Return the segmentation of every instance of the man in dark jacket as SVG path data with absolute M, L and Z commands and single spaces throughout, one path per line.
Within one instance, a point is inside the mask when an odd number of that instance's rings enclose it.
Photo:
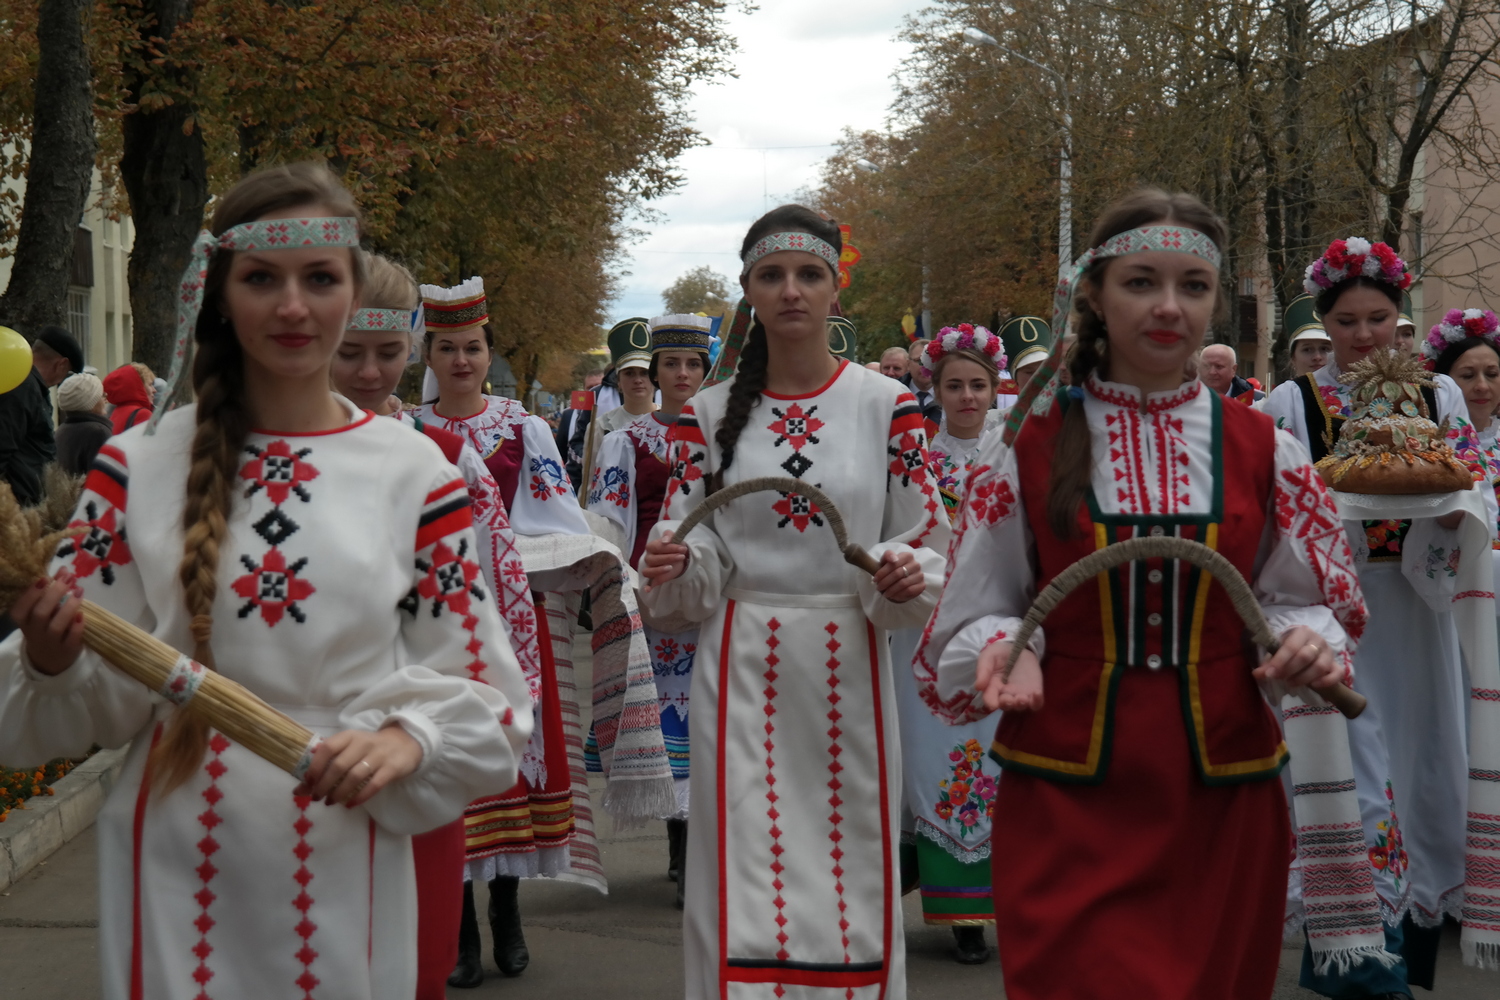
M 584 434 L 591 415 L 591 410 L 579 410 L 569 407 L 561 412 L 555 433 L 555 440 L 575 490 L 579 489 L 582 476 L 582 446 Z M 604 372 L 600 370 L 585 375 L 584 390 L 591 392 L 602 383 Z M 573 443 L 575 436 L 579 445 L 575 448 Z
M 23 506 L 39 503 L 43 492 L 42 477 L 44 466 L 55 459 L 56 452 L 48 389 L 83 367 L 82 350 L 68 332 L 56 327 L 44 327 L 33 342 L 33 369 L 20 386 L 0 396 L 0 479 L 10 484 L 17 499 Z

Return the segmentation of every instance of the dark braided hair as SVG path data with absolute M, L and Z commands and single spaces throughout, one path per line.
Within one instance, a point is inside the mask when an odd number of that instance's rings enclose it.
M 1089 246 L 1098 247 L 1113 236 L 1141 227 L 1173 222 L 1205 234 L 1222 250 L 1226 246 L 1227 230 L 1222 220 L 1198 198 L 1186 193 L 1170 194 L 1160 188 L 1143 188 L 1121 198 L 1106 209 L 1091 232 Z M 1059 538 L 1072 538 L 1078 534 L 1078 511 L 1092 479 L 1091 436 L 1081 401 L 1070 401 L 1054 447 L 1047 507 L 1048 525 Z M 1108 368 L 1108 338 L 1104 318 L 1095 312 L 1081 293 L 1074 300 L 1078 315 L 1077 340 L 1067 359 L 1072 385 L 1082 387 L 1091 373 Z M 1102 287 L 1104 273 L 1112 258 L 1102 258 L 1089 267 L 1082 280 L 1097 293 Z M 1226 305 L 1221 285 L 1216 292 L 1215 318 L 1222 318 Z
M 196 400 L 196 425 L 190 449 L 183 518 L 183 554 L 177 569 L 194 641 L 193 658 L 210 669 L 216 669 L 212 647 L 213 605 L 219 590 L 218 568 L 237 487 L 242 448 L 251 430 L 251 417 L 244 398 L 244 356 L 230 319 L 219 308 L 234 258 L 232 252 L 219 252 L 212 258 L 205 277 L 204 302 L 196 327 L 192 377 Z M 359 218 L 359 210 L 350 194 L 325 167 L 307 162 L 263 169 L 242 179 L 219 200 L 210 230 L 217 235 L 238 224 L 257 220 L 274 211 L 303 207 L 325 210 L 331 215 Z M 172 715 L 160 740 L 150 752 L 149 765 L 155 787 L 165 795 L 189 780 L 200 765 L 209 740 L 209 725 L 202 715 L 179 710 Z M 355 288 L 363 288 L 366 264 L 358 251 L 350 252 Z
M 723 486 L 723 473 L 732 465 L 738 439 L 748 421 L 752 411 L 760 402 L 766 383 L 769 352 L 766 331 L 760 319 L 756 317 L 748 333 L 730 389 L 728 402 L 714 436 L 720 452 L 720 465 L 710 476 L 707 489 L 710 494 Z M 756 243 L 769 234 L 784 232 L 801 232 L 816 236 L 831 245 L 837 253 L 842 251 L 842 236 L 836 223 L 801 205 L 791 204 L 781 206 L 765 214 L 750 227 L 742 243 L 740 256 L 743 261 Z M 838 270 L 830 265 L 836 279 Z M 742 287 L 747 283 L 747 278 L 742 278 Z

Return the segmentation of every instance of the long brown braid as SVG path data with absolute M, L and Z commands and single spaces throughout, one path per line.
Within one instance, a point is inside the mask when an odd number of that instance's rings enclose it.
M 738 440 L 766 386 L 769 351 L 768 340 L 764 326 L 757 317 L 748 333 L 729 392 L 729 397 L 715 433 L 715 440 L 720 452 L 719 466 L 709 477 L 707 491 L 711 494 L 723 486 L 723 473 L 732 465 Z M 816 236 L 828 243 L 839 253 L 842 249 L 842 237 L 837 224 L 801 205 L 783 205 L 765 214 L 750 227 L 743 241 L 740 253 L 742 261 L 763 237 L 778 232 L 803 232 Z M 830 265 L 835 281 L 839 273 Z
M 204 306 L 195 329 L 195 352 L 192 374 L 196 403 L 196 427 L 191 446 L 183 515 L 184 541 L 178 576 L 191 620 L 195 660 L 216 670 L 211 644 L 221 548 L 226 541 L 242 449 L 251 428 L 251 417 L 244 399 L 244 356 L 232 324 L 219 310 L 234 254 L 222 251 L 212 258 L 205 280 Z M 271 168 L 246 177 L 226 193 L 215 212 L 211 228 L 215 235 L 273 212 L 304 206 L 335 216 L 360 217 L 352 197 L 323 166 L 303 163 Z M 176 711 L 150 757 L 154 786 L 165 795 L 189 780 L 200 765 L 208 743 L 209 725 L 195 713 Z M 364 261 L 359 253 L 352 253 L 356 288 L 364 283 Z
M 1090 432 L 1081 401 L 1070 400 L 1054 447 L 1046 514 L 1049 527 L 1060 538 L 1073 538 L 1079 533 L 1078 512 L 1092 478 L 1093 464 Z M 1223 221 L 1197 197 L 1184 193 L 1171 194 L 1159 188 L 1142 188 L 1123 197 L 1107 208 L 1091 232 L 1089 246 L 1096 247 L 1120 233 L 1155 224 L 1174 223 L 1203 232 L 1222 250 L 1227 246 L 1227 230 Z M 1091 373 L 1108 371 L 1108 335 L 1105 320 L 1092 309 L 1081 290 L 1075 299 L 1077 339 L 1066 361 L 1072 385 L 1082 387 Z M 1111 257 L 1096 261 L 1084 274 L 1083 283 L 1098 295 Z M 1221 283 L 1216 292 L 1215 320 L 1221 320 L 1228 308 Z

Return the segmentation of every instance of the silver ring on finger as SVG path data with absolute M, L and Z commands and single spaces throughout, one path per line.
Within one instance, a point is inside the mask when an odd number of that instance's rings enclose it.
M 1306 648 L 1310 649 L 1315 657 L 1321 653 L 1322 649 L 1317 643 L 1308 643 Z

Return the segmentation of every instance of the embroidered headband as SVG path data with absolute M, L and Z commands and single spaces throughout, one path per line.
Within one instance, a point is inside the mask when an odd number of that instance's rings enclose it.
M 713 322 L 710 318 L 691 314 L 673 314 L 654 318 L 650 322 L 651 355 L 663 352 L 689 350 L 707 352 L 711 349 L 713 341 L 711 333 Z
M 1412 277 L 1406 270 L 1406 263 L 1384 242 L 1371 243 L 1365 238 L 1351 237 L 1332 242 L 1323 255 L 1306 268 L 1303 286 L 1308 294 L 1316 296 L 1319 292 L 1351 277 L 1362 276 L 1395 286 L 1404 291 L 1412 282 Z
M 183 369 L 187 350 L 202 307 L 206 274 L 212 256 L 219 251 L 257 251 L 314 247 L 357 247 L 359 242 L 358 220 L 352 217 L 316 217 L 262 220 L 245 223 L 231 227 L 216 237 L 208 231 L 201 232 L 193 244 L 188 264 L 181 279 L 179 300 L 177 306 L 177 334 L 166 388 L 147 426 L 146 434 L 153 434 L 178 386 Z
M 1493 311 L 1477 309 L 1454 309 L 1446 313 L 1441 322 L 1432 327 L 1421 348 L 1422 358 L 1434 363 L 1448 346 L 1472 337 L 1481 339 L 1500 352 L 1500 322 Z
M 996 365 L 997 371 L 1006 368 L 1006 359 L 1000 338 L 982 326 L 961 323 L 958 327 L 948 327 L 941 330 L 938 338 L 927 345 L 923 350 L 920 362 L 923 376 L 932 380 L 938 359 L 959 350 L 976 350 L 989 358 Z
M 395 332 L 410 334 L 420 310 L 413 311 L 397 309 L 361 308 L 352 315 L 347 329 L 353 331 Z
M 1050 408 L 1061 385 L 1058 373 L 1062 366 L 1067 322 L 1078 285 L 1088 268 L 1099 260 L 1142 252 L 1161 251 L 1186 253 L 1203 259 L 1217 270 L 1222 266 L 1222 252 L 1209 236 L 1194 229 L 1169 225 L 1157 225 L 1137 228 L 1115 235 L 1078 258 L 1071 271 L 1060 277 L 1054 293 L 1052 324 L 1053 344 L 1050 352 L 1028 384 L 1022 396 L 1007 414 L 1002 440 L 1008 445 L 1013 441 L 1027 413 L 1045 414 Z
M 813 234 L 802 232 L 783 232 L 769 235 L 758 241 L 745 256 L 741 276 L 748 275 L 753 265 L 766 256 L 781 251 L 794 250 L 812 253 L 824 260 L 837 275 L 841 255 L 833 246 Z

